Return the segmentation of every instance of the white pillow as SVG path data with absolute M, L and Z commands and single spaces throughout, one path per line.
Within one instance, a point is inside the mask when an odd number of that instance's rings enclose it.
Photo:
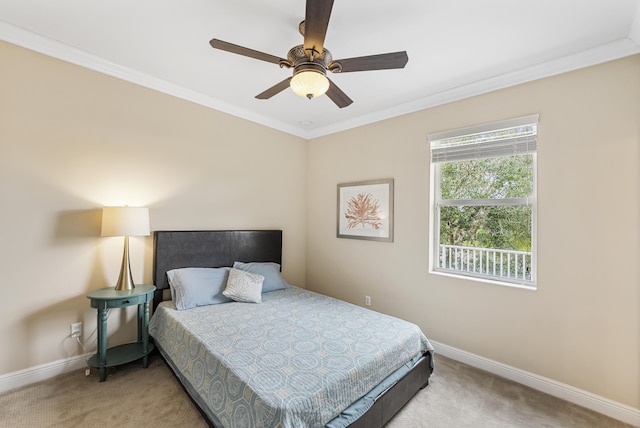
M 230 268 L 226 289 L 223 291 L 223 295 L 233 300 L 238 302 L 261 303 L 262 284 L 265 276 L 244 271 L 238 269 Z

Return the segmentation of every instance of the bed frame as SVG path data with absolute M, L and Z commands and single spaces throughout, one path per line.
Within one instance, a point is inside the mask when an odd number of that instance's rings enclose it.
M 154 256 L 153 279 L 157 289 L 154 296 L 154 310 L 161 301 L 165 290 L 169 289 L 166 272 L 171 269 L 187 267 L 215 267 L 232 266 L 234 261 L 276 262 L 282 265 L 282 230 L 243 230 L 241 231 L 154 231 Z M 382 394 L 370 409 L 349 427 L 356 428 L 382 427 L 421 389 L 427 386 L 433 365 L 431 353 L 427 353 L 408 374 L 397 383 Z M 197 406 L 197 400 L 191 399 Z M 211 426 L 216 426 L 210 421 Z

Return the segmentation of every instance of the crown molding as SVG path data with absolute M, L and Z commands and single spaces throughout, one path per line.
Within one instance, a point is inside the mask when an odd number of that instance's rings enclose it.
M 0 39 L 19 46 L 117 78 L 247 120 L 252 122 L 309 140 L 388 119 L 524 83 L 640 53 L 640 6 L 629 32 L 629 37 L 574 54 L 508 73 L 450 88 L 444 88 L 438 92 L 405 104 L 312 130 L 303 130 L 285 123 L 232 105 L 214 98 L 103 59 L 46 37 L 4 22 L 0 20 Z
M 311 139 L 407 114 L 502 89 L 607 62 L 640 53 L 640 45 L 628 38 L 626 38 L 594 48 L 512 72 L 458 86 L 454 88 L 446 89 L 431 95 L 423 97 L 411 102 L 400 105 L 352 120 L 337 123 L 313 131 L 307 137 Z
M 128 68 L 57 41 L 0 20 L 0 39 L 27 49 L 119 79 L 216 110 L 262 125 L 304 138 L 295 127 L 289 125 L 238 107 L 222 101 L 139 71 Z

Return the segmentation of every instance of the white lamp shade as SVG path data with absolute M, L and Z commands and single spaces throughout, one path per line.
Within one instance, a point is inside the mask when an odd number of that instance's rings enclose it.
M 326 76 L 318 72 L 309 70 L 296 73 L 290 82 L 290 87 L 297 95 L 311 99 L 323 95 L 329 89 L 329 81 Z
M 103 207 L 102 220 L 101 236 L 150 236 L 149 215 L 148 208 L 138 207 Z

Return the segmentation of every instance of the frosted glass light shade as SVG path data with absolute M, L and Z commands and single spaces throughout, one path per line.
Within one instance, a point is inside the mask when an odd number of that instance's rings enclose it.
M 136 207 L 103 207 L 102 220 L 101 236 L 150 236 L 149 215 L 148 208 Z
M 323 95 L 329 89 L 329 81 L 325 75 L 315 71 L 307 70 L 309 71 L 303 71 L 295 74 L 290 82 L 290 87 L 297 95 L 311 99 Z

